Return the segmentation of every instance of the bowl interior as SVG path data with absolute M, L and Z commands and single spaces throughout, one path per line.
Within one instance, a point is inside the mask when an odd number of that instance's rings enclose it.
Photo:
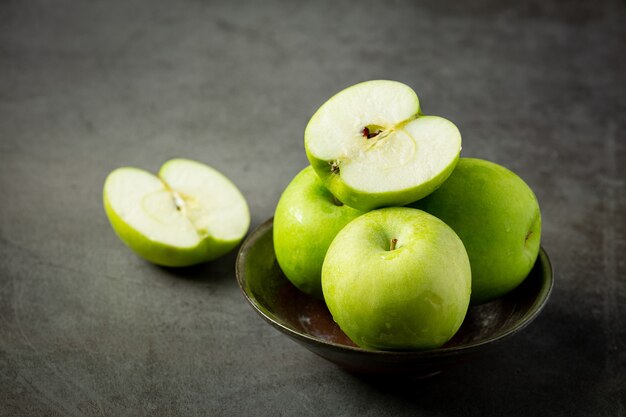
M 350 366 L 349 354 L 395 356 L 393 363 L 397 363 L 398 357 L 422 358 L 471 352 L 485 347 L 522 329 L 538 314 L 548 298 L 553 284 L 551 266 L 545 250 L 541 249 L 537 262 L 529 275 L 519 287 L 504 297 L 488 303 L 470 307 L 463 323 L 456 335 L 441 348 L 426 351 L 396 352 L 371 351 L 358 348 L 341 330 L 333 320 L 324 302 L 303 293 L 290 283 L 280 270 L 274 254 L 272 231 L 272 218 L 253 231 L 241 247 L 237 261 L 237 278 L 240 286 L 247 299 L 259 314 L 272 325 L 315 352 L 342 365 Z

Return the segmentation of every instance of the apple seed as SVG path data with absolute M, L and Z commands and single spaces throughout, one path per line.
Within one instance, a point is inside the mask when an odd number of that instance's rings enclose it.
M 370 139 L 379 135 L 382 131 L 383 130 L 378 130 L 374 133 L 372 133 L 368 127 L 364 127 L 361 133 L 366 139 Z
M 332 198 L 334 205 L 340 207 L 344 205 L 344 204 L 333 195 Z

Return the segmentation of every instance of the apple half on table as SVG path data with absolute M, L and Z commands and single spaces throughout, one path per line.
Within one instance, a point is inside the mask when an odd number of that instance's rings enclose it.
M 155 264 L 175 267 L 192 265 L 213 260 L 227 253 L 236 247 L 248 231 L 250 218 L 247 202 L 236 186 L 222 174 L 209 166 L 187 159 L 174 159 L 164 163 L 157 176 L 138 168 L 127 167 L 119 168 L 110 173 L 105 182 L 103 195 L 105 210 L 112 226 L 119 238 L 138 255 Z
M 305 130 L 305 147 L 308 159 L 325 186 L 343 203 L 360 210 L 367 210 L 388 206 L 400 206 L 419 200 L 437 189 L 451 174 L 459 158 L 461 147 L 461 136 L 457 126 L 442 117 L 422 115 L 417 95 L 410 87 L 400 82 L 383 80 L 374 80 L 357 84 L 338 93 L 321 106 L 312 117 Z

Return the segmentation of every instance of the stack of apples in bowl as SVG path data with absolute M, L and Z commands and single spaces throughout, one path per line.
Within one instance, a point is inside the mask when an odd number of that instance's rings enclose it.
M 281 195 L 274 218 L 252 233 L 240 249 L 237 267 L 238 281 L 248 300 L 268 322 L 320 355 L 352 370 L 433 372 L 437 357 L 458 357 L 462 351 L 472 352 L 522 328 L 540 311 L 551 290 L 552 274 L 547 256 L 540 247 L 541 217 L 537 199 L 527 184 L 512 171 L 489 161 L 460 157 L 462 137 L 457 127 L 446 118 L 422 114 L 417 94 L 408 86 L 396 81 L 377 80 L 354 85 L 333 96 L 314 113 L 304 132 L 304 145 L 310 165 L 297 174 Z M 537 284 L 521 285 L 534 271 Z M 480 329 L 490 323 L 493 329 Z
M 470 354 L 483 350 L 524 328 L 540 311 L 551 292 L 553 276 L 548 256 L 540 246 L 541 216 L 536 196 L 520 177 L 500 165 L 480 159 L 460 158 L 462 135 L 453 123 L 441 117 L 423 114 L 416 93 L 408 86 L 396 81 L 376 80 L 353 85 L 332 97 L 314 113 L 304 132 L 304 145 L 310 165 L 297 174 L 280 197 L 274 216 L 250 234 L 238 251 L 236 270 L 238 283 L 248 301 L 266 321 L 318 354 L 346 368 L 366 372 L 431 374 Z M 185 159 L 167 161 L 156 175 L 133 167 L 114 169 L 105 182 L 103 196 L 106 213 L 118 237 L 142 258 L 160 265 L 178 267 L 211 261 L 235 249 L 247 233 L 251 218 L 246 200 L 236 186 L 221 173 L 201 163 Z

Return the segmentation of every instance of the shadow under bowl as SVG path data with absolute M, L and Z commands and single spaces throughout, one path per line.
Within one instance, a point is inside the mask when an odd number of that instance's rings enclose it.
M 236 264 L 237 281 L 247 300 L 262 318 L 277 329 L 316 354 L 351 372 L 361 374 L 403 374 L 415 377 L 424 377 L 436 374 L 477 354 L 488 350 L 524 328 L 539 314 L 549 297 L 553 284 L 553 272 L 547 253 L 541 248 L 536 263 L 528 276 L 517 288 L 500 299 L 480 305 L 470 306 L 462 326 L 452 339 L 440 348 L 420 351 L 378 351 L 359 348 L 345 335 L 334 321 L 324 302 L 299 291 L 283 274 L 276 260 L 273 244 L 273 219 L 269 219 L 250 234 L 240 248 Z

